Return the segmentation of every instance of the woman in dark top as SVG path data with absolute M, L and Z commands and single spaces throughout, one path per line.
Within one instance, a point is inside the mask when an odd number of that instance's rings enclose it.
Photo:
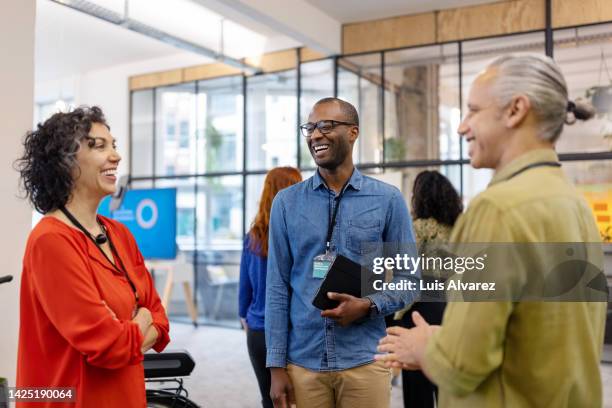
M 413 186 L 412 205 L 413 226 L 417 245 L 419 249 L 419 254 L 424 253 L 433 257 L 437 245 L 448 243 L 452 228 L 463 209 L 461 199 L 449 180 L 437 171 L 423 171 L 417 175 Z M 437 397 L 437 387 L 426 378 L 422 371 L 411 371 L 403 370 L 402 375 L 404 406 L 412 408 L 434 408 L 434 401 Z M 411 316 L 413 311 L 418 311 L 424 319 L 432 324 L 441 324 L 446 303 L 442 299 L 435 301 L 416 302 L 408 308 L 396 313 L 395 319 L 400 321 L 400 325 L 407 328 L 414 327 Z
M 271 207 L 274 198 L 279 191 L 303 180 L 298 169 L 290 167 L 281 167 L 270 170 L 266 176 L 257 214 L 244 241 L 240 270 L 239 301 L 239 314 L 243 327 L 247 334 L 247 344 L 249 355 L 260 389 L 263 407 L 272 408 L 273 404 L 270 398 L 270 373 L 266 366 L 266 352 L 264 330 L 264 318 L 269 224 Z

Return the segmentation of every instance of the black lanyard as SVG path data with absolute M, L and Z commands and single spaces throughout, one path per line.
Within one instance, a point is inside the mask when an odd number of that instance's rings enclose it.
M 526 166 L 518 170 L 510 175 L 506 180 L 508 180 L 528 170 L 539 167 L 561 167 L 561 163 L 557 162 L 537 162 Z
M 338 212 L 341 200 L 345 192 L 347 186 L 352 176 L 354 169 L 353 171 L 347 180 L 342 187 L 340 194 L 333 199 L 336 200 L 332 216 L 331 203 L 328 196 L 328 230 L 326 240 L 326 251 L 330 251 L 331 242 Z M 324 179 L 323 180 L 324 184 L 328 190 L 330 190 L 326 183 Z M 319 176 L 322 177 L 319 172 Z
M 86 230 L 82 224 L 64 207 L 59 207 L 63 214 L 93 242 L 102 254 L 117 272 L 125 276 L 134 294 L 137 306 L 139 303 L 139 296 L 137 290 L 126 269 L 112 240 L 103 223 L 96 217 L 97 222 L 103 230 L 105 234 L 114 257 L 118 262 L 121 268 L 120 270 L 115 263 L 113 263 L 90 232 Z

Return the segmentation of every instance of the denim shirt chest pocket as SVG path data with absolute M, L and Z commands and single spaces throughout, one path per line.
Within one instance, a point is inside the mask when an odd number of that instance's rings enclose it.
M 363 254 L 367 252 L 367 248 L 363 248 L 363 244 L 370 242 L 380 242 L 382 238 L 382 222 L 380 219 L 372 218 L 355 218 L 348 221 L 348 232 L 346 240 L 347 248 L 352 252 L 356 254 Z

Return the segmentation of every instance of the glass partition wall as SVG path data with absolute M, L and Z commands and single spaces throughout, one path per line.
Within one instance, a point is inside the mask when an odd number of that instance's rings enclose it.
M 354 149 L 354 161 L 361 171 L 398 187 L 409 203 L 414 176 L 424 169 L 438 170 L 449 178 L 462 196 L 466 204 L 488 185 L 492 173 L 488 170 L 474 170 L 469 165 L 466 145 L 456 133 L 473 79 L 496 56 L 513 52 L 545 52 L 543 31 L 335 57 L 298 63 L 295 69 L 250 76 L 230 76 L 131 92 L 130 170 L 133 188 L 177 186 L 177 243 L 181 262 L 189 265 L 190 281 L 201 321 L 237 327 L 237 303 L 239 264 L 243 238 L 256 213 L 266 172 L 277 166 L 299 167 L 305 179 L 313 174 L 315 166 L 305 141 L 298 131 L 298 124 L 306 122 L 312 105 L 322 97 L 337 96 L 354 104 L 360 114 L 360 134 Z M 612 240 L 612 70 L 612 23 L 554 30 L 554 54 L 567 79 L 571 98 L 587 98 L 595 104 L 597 116 L 594 120 L 566 128 L 557 145 L 565 172 L 578 186 L 592 207 L 604 240 Z M 170 305 L 170 315 L 178 319 L 187 317 L 181 284 L 177 284 Z

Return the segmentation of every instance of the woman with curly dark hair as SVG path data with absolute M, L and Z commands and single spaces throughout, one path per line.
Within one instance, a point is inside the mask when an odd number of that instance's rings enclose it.
M 23 260 L 20 303 L 20 322 L 17 379 L 17 387 L 72 388 L 72 407 L 146 407 L 142 360 L 144 351 L 152 348 L 160 352 L 169 342 L 169 326 L 167 317 L 135 241 L 125 225 L 96 214 L 101 199 L 115 192 L 117 166 L 121 159 L 102 111 L 97 107 L 82 107 L 67 113 L 57 113 L 25 136 L 23 156 L 17 161 L 23 190 L 36 210 L 45 215 L 30 234 Z M 62 406 L 52 402 L 41 402 L 35 406 Z M 18 403 L 16 407 L 26 407 L 27 403 Z
M 436 245 L 447 243 L 453 226 L 463 210 L 463 206 L 460 196 L 446 177 L 438 172 L 426 170 L 419 173 L 415 179 L 413 187 L 412 204 L 413 227 L 419 252 L 428 255 L 429 252 L 434 251 Z M 437 387 L 420 371 L 411 371 L 403 370 L 402 375 L 404 407 L 433 408 L 437 395 Z M 437 322 L 431 324 L 440 324 L 444 313 L 446 303 L 442 299 L 438 301 L 418 302 L 408 308 L 396 313 L 395 320 L 401 320 L 400 325 L 409 328 L 415 327 L 411 317 L 413 311 L 417 311 L 429 322 Z
M 444 227 L 452 228 L 463 209 L 463 205 L 461 199 L 451 183 L 445 176 L 436 171 L 425 170 L 419 173 L 415 179 L 413 187 L 412 203 L 412 211 L 415 222 L 425 223 L 425 220 L 431 220 Z M 422 239 L 434 238 L 426 235 Z

